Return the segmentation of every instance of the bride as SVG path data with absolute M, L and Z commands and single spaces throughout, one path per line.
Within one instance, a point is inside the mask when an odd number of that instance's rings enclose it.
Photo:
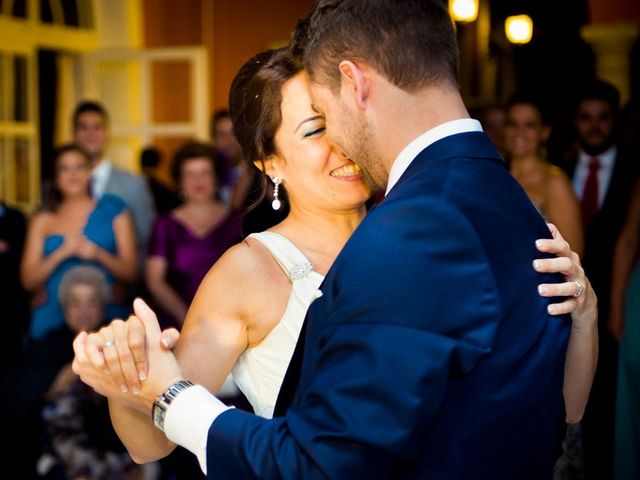
M 282 381 L 293 352 L 308 307 L 320 294 L 318 288 L 338 253 L 365 215 L 365 203 L 371 192 L 359 167 L 326 142 L 324 118 L 313 111 L 302 68 L 284 49 L 259 53 L 241 68 L 231 87 L 230 107 L 235 131 L 246 158 L 255 164 L 275 186 L 274 209 L 281 202 L 285 189 L 291 211 L 284 221 L 264 232 L 252 235 L 227 251 L 211 269 L 203 281 L 188 312 L 175 353 L 185 377 L 216 393 L 230 371 L 258 415 L 271 418 Z M 143 329 L 135 317 L 127 322 L 115 321 L 92 335 L 82 334 L 76 339 L 76 372 L 82 371 L 83 381 L 87 371 L 93 367 L 91 386 L 109 397 L 113 425 L 134 459 L 139 462 L 148 462 L 166 456 L 175 446 L 153 424 L 152 419 L 128 405 L 127 398 L 137 394 L 147 371 Z M 559 314 L 575 308 L 573 322 L 595 325 L 595 298 L 577 259 L 561 237 L 543 242 L 542 250 L 564 256 L 542 261 L 540 269 L 559 271 L 587 286 L 587 295 L 552 306 Z M 594 361 L 577 348 L 575 361 L 567 361 L 567 380 L 564 385 L 568 417 L 581 417 L 591 380 Z M 572 282 L 547 286 L 546 296 L 556 296 Z

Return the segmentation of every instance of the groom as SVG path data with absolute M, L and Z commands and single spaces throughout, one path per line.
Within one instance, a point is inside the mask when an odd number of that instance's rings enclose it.
M 476 121 L 469 118 L 456 84 L 457 50 L 454 29 L 443 0 L 331 0 L 320 2 L 297 27 L 293 47 L 304 55 L 315 109 L 327 118 L 327 137 L 367 171 L 371 182 L 386 189 L 386 198 L 364 220 L 336 260 L 322 286 L 323 296 L 312 305 L 306 320 L 306 340 L 302 337 L 282 390 L 279 407 L 287 407 L 284 416 L 269 420 L 228 408 L 200 387 L 174 383 L 155 412 L 169 439 L 192 450 L 205 463 L 210 478 L 402 478 L 473 479 L 549 478 L 554 458 L 554 437 L 561 409 L 564 360 L 570 322 L 547 314 L 548 301 L 536 295 L 537 284 L 556 280 L 535 273 L 530 266 L 535 257 L 534 239 L 550 236 L 545 223 L 504 166 L 497 152 Z M 174 358 L 150 348 L 150 370 L 144 388 L 156 395 L 182 376 Z M 148 346 L 158 345 L 158 331 L 150 311 L 139 300 L 135 310 L 148 329 Z

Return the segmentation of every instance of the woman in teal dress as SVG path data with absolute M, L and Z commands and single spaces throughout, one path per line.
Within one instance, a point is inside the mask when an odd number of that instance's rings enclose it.
M 616 246 L 613 268 L 611 310 L 608 322 L 609 329 L 620 342 L 615 427 L 614 454 L 614 480 L 640 480 L 640 264 L 639 260 L 640 250 L 640 180 L 636 186 L 626 223 Z
M 135 280 L 138 270 L 135 234 L 130 216 L 123 201 L 112 195 L 105 195 L 96 202 L 89 193 L 90 166 L 89 157 L 75 145 L 65 145 L 58 150 L 54 159 L 54 177 L 49 208 L 35 215 L 29 225 L 21 267 L 22 285 L 33 294 L 34 304 L 29 333 L 30 338 L 41 339 L 46 333 L 64 324 L 63 312 L 58 297 L 58 287 L 63 274 L 74 266 L 85 264 L 97 266 L 104 271 L 112 288 L 112 298 L 107 310 L 107 318 L 126 317 L 129 311 L 123 294 L 126 290 L 126 284 Z

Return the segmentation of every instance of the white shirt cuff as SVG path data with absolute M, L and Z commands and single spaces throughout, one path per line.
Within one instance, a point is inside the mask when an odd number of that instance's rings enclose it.
M 196 385 L 181 392 L 172 402 L 166 411 L 164 424 L 165 434 L 169 440 L 187 449 L 196 455 L 202 470 L 206 475 L 206 448 L 209 428 L 219 415 L 232 407 L 226 406 L 202 386 Z

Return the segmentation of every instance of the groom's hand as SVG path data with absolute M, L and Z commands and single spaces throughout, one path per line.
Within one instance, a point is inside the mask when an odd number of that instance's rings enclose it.
M 148 370 L 148 376 L 142 384 L 142 388 L 139 397 L 140 405 L 150 415 L 155 398 L 175 382 L 184 379 L 181 370 L 173 353 L 161 344 L 162 333 L 155 314 L 143 300 L 138 298 L 133 303 L 135 315 L 143 325 L 146 335 Z

